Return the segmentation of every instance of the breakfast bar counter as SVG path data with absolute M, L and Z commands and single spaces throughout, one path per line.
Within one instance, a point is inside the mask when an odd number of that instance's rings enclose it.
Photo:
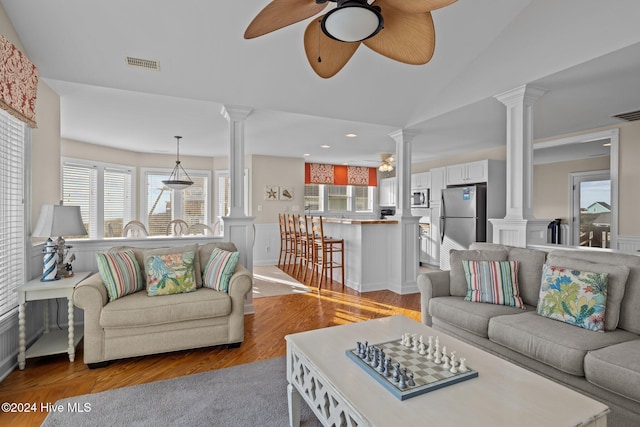
M 345 285 L 360 292 L 374 291 L 388 289 L 391 275 L 399 267 L 392 262 L 392 251 L 397 250 L 399 221 L 392 219 L 370 219 L 323 218 L 323 229 L 326 236 L 344 240 L 345 261 Z

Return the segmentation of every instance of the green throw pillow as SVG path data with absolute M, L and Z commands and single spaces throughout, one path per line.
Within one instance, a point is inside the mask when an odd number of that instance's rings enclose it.
M 536 313 L 543 316 L 594 331 L 604 331 L 604 326 L 608 279 L 608 275 L 604 273 L 598 273 L 574 270 L 566 268 L 551 266 L 546 263 L 543 267 L 542 280 L 539 300 Z
M 145 258 L 145 265 L 147 288 L 147 292 L 149 296 L 165 295 L 190 292 L 196 290 L 196 284 L 194 268 L 195 253 L 192 251 L 187 252 L 168 254 L 150 255 Z
M 239 252 L 231 252 L 216 248 L 214 248 L 205 268 L 203 276 L 203 286 L 219 291 L 228 292 L 229 282 L 239 258 Z
M 115 252 L 100 252 L 96 253 L 96 259 L 103 283 L 105 285 L 110 301 L 113 301 L 119 298 L 143 289 L 144 284 L 140 267 L 132 250 L 124 250 Z

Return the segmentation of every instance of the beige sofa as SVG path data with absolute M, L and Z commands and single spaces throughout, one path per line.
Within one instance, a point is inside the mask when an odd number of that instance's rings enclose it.
M 106 288 L 99 272 L 78 283 L 73 295 L 73 303 L 84 311 L 84 361 L 91 368 L 105 365 L 106 361 L 130 357 L 225 344 L 239 346 L 244 338 L 244 307 L 245 297 L 252 287 L 252 274 L 244 267 L 237 263 L 230 281 L 228 294 L 205 287 L 198 287 L 195 292 L 149 297 L 145 289 L 110 302 Z M 214 247 L 229 251 L 237 251 L 233 243 L 210 243 L 197 246 L 198 258 L 196 265 L 200 267 L 200 278 Z M 143 252 L 150 248 L 132 248 L 140 266 L 144 265 Z
M 609 426 L 640 426 L 640 256 L 597 250 L 554 250 L 550 252 L 475 242 L 468 251 L 451 251 L 451 271 L 430 272 L 419 275 L 417 281 L 421 293 L 422 319 L 424 323 L 565 385 L 602 402 L 610 407 Z M 585 271 L 595 271 L 600 268 L 609 271 L 609 292 L 607 296 L 607 316 L 609 307 L 615 312 L 615 301 L 619 301 L 619 320 L 616 330 L 595 332 L 537 315 L 536 310 L 541 283 L 543 263 Z M 508 306 L 464 301 L 467 287 L 461 259 L 488 260 L 515 260 L 519 262 L 518 278 L 521 296 L 525 306 L 525 310 Z M 615 275 L 623 285 L 614 291 L 611 284 Z

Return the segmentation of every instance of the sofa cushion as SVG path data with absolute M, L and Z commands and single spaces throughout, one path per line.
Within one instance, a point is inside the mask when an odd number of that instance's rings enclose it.
M 106 288 L 110 301 L 114 301 L 119 298 L 136 292 L 144 288 L 144 283 L 139 265 L 132 250 L 129 249 L 117 252 L 100 252 L 96 253 L 96 258 L 102 281 Z
M 460 250 L 452 249 L 450 252 L 450 292 L 452 296 L 459 296 L 464 297 L 467 293 L 467 283 L 464 269 L 462 264 L 462 260 L 482 261 L 507 261 L 507 249 L 489 250 Z
M 195 291 L 196 287 L 194 264 L 197 253 L 193 251 L 165 254 L 149 254 L 145 259 L 146 287 L 148 296 L 155 296 L 175 294 Z
M 600 250 L 568 251 L 557 250 L 551 253 L 597 263 L 603 263 L 615 265 L 623 265 L 629 267 L 629 274 L 623 299 L 620 305 L 620 315 L 617 327 L 640 335 L 640 302 L 640 256 L 631 254 L 614 253 Z
M 158 325 L 189 320 L 204 319 L 213 317 L 226 316 L 231 313 L 231 300 L 228 294 L 205 288 L 200 288 L 193 292 L 170 295 L 162 298 L 149 297 L 144 291 L 138 292 L 109 303 L 104 307 L 100 315 L 100 325 L 104 328 L 127 328 L 145 326 Z
M 518 281 L 518 262 L 514 261 L 474 261 L 462 260 L 468 287 L 467 294 L 464 301 L 490 303 L 525 308 L 519 294 Z
M 590 262 L 584 260 L 561 256 L 560 254 L 555 251 L 548 256 L 547 263 L 550 265 L 569 268 L 582 271 L 588 271 L 596 273 L 606 273 L 608 278 L 604 330 L 611 331 L 617 328 L 619 321 L 621 303 L 625 293 L 626 284 L 629 274 L 629 268 L 624 265 L 616 265 Z
M 636 339 L 636 335 L 620 330 L 604 333 L 599 333 L 580 328 L 540 316 L 534 312 L 527 312 L 516 316 L 509 315 L 493 317 L 489 322 L 488 333 L 489 339 L 493 342 L 504 346 L 523 355 L 534 359 L 567 373 L 578 376 L 584 376 L 584 359 L 588 351 L 599 349 L 615 344 Z
M 523 313 L 523 310 L 515 307 L 501 305 L 474 303 L 465 301 L 462 297 L 447 296 L 431 299 L 429 303 L 429 314 L 433 317 L 462 329 L 468 332 L 484 338 L 488 338 L 488 329 L 489 321 L 492 317 L 511 314 Z M 533 310 L 536 308 L 525 306 L 525 310 Z
M 541 281 L 542 266 L 545 262 L 547 256 L 547 252 L 539 250 L 484 242 L 472 242 L 469 248 L 483 250 L 508 250 L 508 261 L 516 261 L 519 263 L 518 272 L 518 284 L 521 298 L 526 305 L 537 306 Z
M 229 252 L 218 248 L 214 248 L 204 270 L 203 279 L 203 286 L 224 292 L 228 292 L 229 282 L 239 258 L 239 252 Z
M 640 339 L 630 341 L 589 352 L 586 356 L 584 362 L 586 379 L 593 384 L 625 397 L 635 400 L 636 402 L 640 402 L 640 351 Z
M 536 312 L 542 316 L 594 331 L 604 331 L 605 313 L 607 294 L 607 274 L 573 270 L 568 268 L 552 266 L 545 264 L 543 268 L 542 281 L 539 300 Z
M 534 249 L 516 248 L 509 248 L 508 261 L 517 261 L 519 265 L 518 268 L 518 284 L 520 295 L 525 305 L 537 306 L 541 282 L 542 271 L 542 267 L 545 262 L 547 256 L 546 252 Z

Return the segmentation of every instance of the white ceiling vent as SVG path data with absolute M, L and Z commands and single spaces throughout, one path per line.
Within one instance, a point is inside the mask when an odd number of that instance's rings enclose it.
M 159 61 L 144 59 L 131 57 L 127 57 L 127 63 L 129 66 L 141 68 L 158 71 L 160 70 L 160 66 Z
M 627 121 L 636 121 L 640 120 L 640 110 L 636 110 L 638 111 L 635 111 L 613 115 L 612 117 L 618 118 Z

